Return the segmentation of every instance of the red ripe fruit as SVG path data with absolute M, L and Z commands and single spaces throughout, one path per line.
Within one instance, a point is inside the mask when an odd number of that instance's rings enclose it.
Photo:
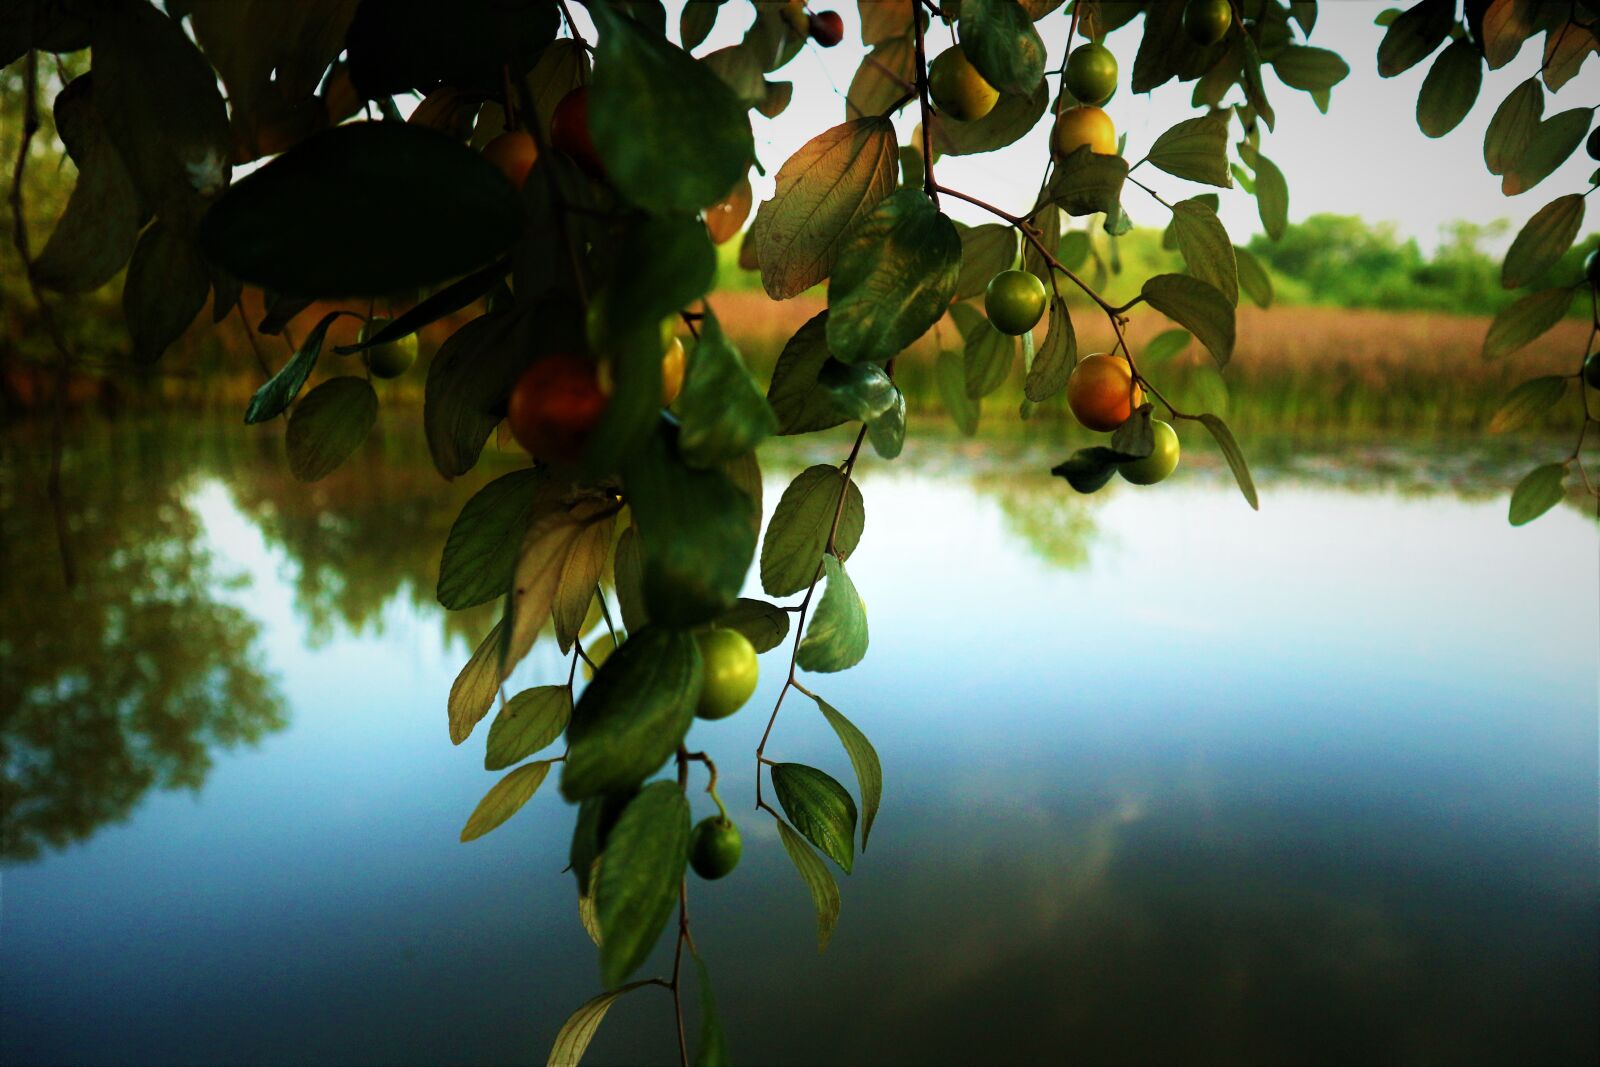
M 830 48 L 840 43 L 843 37 L 844 29 L 842 18 L 836 11 L 829 10 L 814 14 L 810 21 L 810 35 L 819 45 Z
M 604 178 L 604 168 L 590 134 L 588 111 L 588 86 L 581 86 L 571 91 L 559 101 L 552 115 L 550 127 L 552 145 L 573 159 L 591 178 Z
M 530 366 L 516 382 L 509 399 L 507 421 L 512 435 L 534 458 L 555 463 L 573 463 L 581 458 L 590 435 L 604 413 L 609 398 L 601 391 L 594 361 L 575 354 L 554 354 L 540 359 Z

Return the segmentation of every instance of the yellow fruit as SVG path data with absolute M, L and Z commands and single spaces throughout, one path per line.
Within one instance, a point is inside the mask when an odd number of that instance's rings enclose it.
M 1126 358 L 1098 352 L 1081 359 L 1069 377 L 1066 389 L 1069 408 L 1080 423 L 1089 429 L 1100 432 L 1110 432 L 1122 425 L 1143 402 L 1142 389 L 1132 381 L 1131 368 Z
M 937 109 L 952 119 L 960 121 L 971 121 L 981 118 L 990 112 L 998 100 L 998 91 L 989 84 L 970 62 L 960 47 L 954 46 L 941 53 L 929 63 L 928 74 L 929 91 Z
M 1114 125 L 1109 116 L 1099 107 L 1084 105 L 1064 110 L 1057 119 L 1052 136 L 1052 147 L 1057 159 L 1063 159 L 1082 146 L 1087 145 L 1094 154 L 1117 155 L 1117 137 Z

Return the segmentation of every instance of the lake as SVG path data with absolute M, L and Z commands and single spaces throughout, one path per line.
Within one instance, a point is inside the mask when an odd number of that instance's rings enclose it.
M 1493 454 L 1380 443 L 1328 453 L 1254 442 L 1263 509 L 1247 508 L 1206 443 L 1166 485 L 1080 497 L 1045 472 L 1069 450 L 1047 430 L 968 442 L 917 426 L 900 461 L 862 460 L 867 530 L 850 568 L 870 611 L 872 650 L 856 670 L 806 680 L 871 736 L 885 764 L 885 802 L 868 850 L 842 884 L 843 913 L 829 950 L 818 955 L 812 906 L 767 817 L 753 811 L 754 750 L 782 673 L 784 649 L 767 653 L 753 706 L 690 737 L 716 758 L 747 848 L 741 869 L 722 883 L 691 882 L 691 906 L 736 1063 L 1237 1062 L 1581 1063 L 1600 1056 L 1597 769 L 1600 692 L 1600 527 L 1572 505 L 1517 530 L 1505 523 L 1507 485 L 1550 449 L 1516 442 Z M 561 1020 L 599 988 L 594 949 L 579 923 L 566 858 L 572 815 L 550 782 L 509 823 L 470 845 L 456 837 L 495 775 L 482 769 L 486 722 L 459 748 L 448 742 L 444 697 L 494 609 L 447 617 L 431 598 L 443 536 L 465 497 L 510 461 L 447 486 L 416 442 L 392 429 L 334 477 L 308 488 L 288 476 L 278 428 L 138 420 L 81 427 L 66 472 L 79 586 L 63 593 L 42 483 L 42 436 L 11 434 L 0 469 L 0 650 L 7 861 L 0 904 L 0 1058 L 9 1063 L 542 1063 Z M 676 1063 L 670 997 L 647 987 L 612 1008 L 586 1063 Z M 854 780 L 837 740 L 808 701 L 786 701 L 767 753 Z M 767 509 L 805 463 L 843 458 L 841 440 L 764 447 Z M 553 647 L 537 647 L 510 689 L 566 678 Z M 671 967 L 668 940 L 645 974 Z

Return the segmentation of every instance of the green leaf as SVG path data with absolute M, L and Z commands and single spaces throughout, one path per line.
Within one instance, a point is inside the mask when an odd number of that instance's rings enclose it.
M 980 402 L 967 395 L 965 361 L 962 352 L 952 349 L 944 349 L 939 352 L 935 368 L 936 382 L 942 404 L 962 434 L 969 437 L 975 435 L 980 411 Z
M 1212 285 L 1232 304 L 1237 304 L 1239 289 L 1238 270 L 1233 246 L 1213 207 L 1197 198 L 1177 202 L 1173 207 L 1173 227 L 1179 248 L 1191 275 Z
M 645 787 L 626 807 L 608 839 L 595 890 L 597 912 L 602 936 L 600 955 L 602 983 L 614 989 L 647 959 L 677 901 L 686 862 L 690 830 L 690 808 L 686 797 L 674 782 L 660 781 Z M 608 666 L 632 644 L 632 640 L 607 661 Z M 693 646 L 693 637 L 678 634 L 678 640 Z M 580 702 L 579 723 L 584 714 Z
M 972 306 L 961 304 L 951 308 L 950 312 L 965 341 L 964 356 L 965 391 L 968 397 L 975 400 L 990 394 L 1004 384 L 1015 361 L 1017 339 L 998 330 Z
M 751 498 L 737 487 L 721 468 L 693 469 L 680 458 L 669 427 L 663 424 L 623 469 L 625 488 L 641 544 L 643 567 L 641 585 L 649 617 L 657 623 L 687 627 L 711 620 L 731 605 L 737 597 L 755 551 L 759 515 Z
M 713 27 L 723 0 L 687 0 L 680 14 L 679 33 L 684 48 L 693 49 L 703 43 Z
M 1045 338 L 1027 374 L 1024 385 L 1024 393 L 1029 402 L 1042 403 L 1062 389 L 1077 361 L 1077 342 L 1074 328 L 1066 303 L 1058 297 L 1052 297 L 1049 310 L 1050 318 Z
M 790 627 L 789 612 L 783 608 L 765 601 L 748 598 L 740 598 L 725 612 L 715 620 L 714 626 L 736 630 L 748 639 L 757 653 L 763 653 L 781 644 L 787 635 Z
M 1413 66 L 1431 54 L 1449 35 L 1455 24 L 1455 0 L 1423 0 L 1404 12 L 1390 24 L 1378 48 L 1378 72 L 1383 78 L 1393 77 Z
M 1483 44 L 1483 54 L 1491 69 L 1498 69 L 1515 57 L 1535 28 L 1536 5 L 1533 0 L 1503 0 L 1499 3 L 1491 3 L 1482 16 L 1481 36 Z
M 1516 526 L 1524 525 L 1536 519 L 1561 502 L 1565 495 L 1564 483 L 1567 473 L 1566 463 L 1551 463 L 1537 467 L 1521 479 L 1513 491 L 1510 501 L 1508 518 L 1511 525 Z
M 564 1023 L 556 1036 L 546 1067 L 577 1067 L 610 1007 L 620 997 L 633 990 L 653 983 L 647 980 L 632 983 L 590 999 L 577 1009 Z
M 329 312 L 308 332 L 295 356 L 254 393 L 245 413 L 245 424 L 254 424 L 269 420 L 283 413 L 298 394 L 314 367 L 320 354 L 328 327 L 344 312 Z
M 1155 309 L 1193 333 L 1210 352 L 1219 366 L 1225 367 L 1231 358 L 1235 341 L 1235 310 L 1224 295 L 1209 283 L 1185 275 L 1163 274 L 1148 279 L 1141 290 L 1145 300 Z
M 1563 376 L 1542 376 L 1523 382 L 1514 389 L 1491 419 L 1488 429 L 1492 434 L 1517 430 L 1542 415 L 1562 399 L 1566 392 L 1569 379 Z
M 1270 277 L 1255 256 L 1243 247 L 1234 246 L 1239 285 L 1243 292 L 1258 306 L 1264 309 L 1270 307 L 1274 298 L 1274 291 Z
M 783 846 L 807 886 L 817 914 L 819 953 L 825 950 L 837 923 L 841 908 L 841 900 L 836 881 L 828 869 L 800 836 L 780 819 L 775 819 Z
M 1189 332 L 1180 328 L 1174 328 L 1162 332 L 1147 342 L 1140 358 L 1141 365 L 1153 365 L 1165 362 L 1182 352 L 1194 339 Z
M 902 36 L 879 44 L 863 59 L 852 79 L 846 96 L 847 114 L 852 118 L 882 114 L 906 95 L 909 86 L 915 85 L 916 73 L 914 46 L 910 38 Z
M 1064 478 L 1076 492 L 1087 494 L 1095 492 L 1108 483 L 1120 464 L 1134 458 L 1104 446 L 1095 446 L 1077 450 L 1065 461 L 1051 469 L 1052 475 Z
M 1433 63 L 1419 91 L 1416 109 L 1418 126 L 1426 136 L 1434 138 L 1442 137 L 1458 126 L 1475 103 L 1481 87 L 1483 72 L 1483 62 L 1477 48 L 1469 38 L 1460 38 L 1444 49 Z
M 643 585 L 643 554 L 637 531 L 631 524 L 622 531 L 615 548 L 613 566 L 617 598 L 626 630 L 631 632 L 644 626 L 648 621 L 648 612 L 644 602 Z
M 882 368 L 870 363 L 846 364 L 829 361 L 819 374 L 819 384 L 827 390 L 834 404 L 851 418 L 864 422 L 875 451 L 885 458 L 896 458 L 903 445 L 905 429 L 905 398 Z
M 558 645 L 563 653 L 569 652 L 577 638 L 585 629 L 585 622 L 593 608 L 596 590 L 612 547 L 616 508 L 599 504 L 603 509 L 593 516 L 580 518 L 579 529 L 561 563 L 560 575 L 551 609 Z M 580 513 L 575 509 L 573 515 L 578 518 Z
M 961 228 L 959 232 L 961 243 L 961 266 L 953 297 L 958 302 L 982 295 L 995 274 L 1011 268 L 1016 261 L 1018 241 L 1017 231 L 1008 224 L 998 223 Z
M 726 1038 L 717 1012 L 708 968 L 697 952 L 690 949 L 697 967 L 701 1012 L 701 1034 L 695 1062 L 697 1067 L 726 1067 L 730 1062 L 726 1045 Z
M 866 519 L 860 489 L 834 466 L 823 464 L 810 467 L 795 478 L 785 490 L 771 518 L 761 548 L 760 569 L 762 586 L 770 596 L 787 596 L 808 588 L 818 573 L 836 511 L 841 515 L 833 545 L 846 560 L 860 541 Z M 839 511 L 840 492 L 844 494 L 843 510 Z
M 821 697 L 812 695 L 822 713 L 839 738 L 851 762 L 861 796 L 861 849 L 865 852 L 870 831 L 881 803 L 883 783 L 881 764 L 875 749 L 865 735 L 846 717 Z
M 1244 456 L 1230 430 L 1222 419 L 1213 414 L 1207 413 L 1199 416 L 1199 420 L 1213 436 L 1222 452 L 1244 497 L 1253 509 L 1259 510 L 1259 499 Z
M 1255 40 L 1247 33 L 1235 36 L 1240 49 L 1243 84 L 1249 104 L 1256 112 L 1269 131 L 1273 129 L 1275 122 L 1275 114 L 1267 98 L 1261 74 L 1261 58 Z
M 510 699 L 497 715 L 491 726 L 487 741 L 485 770 L 495 771 L 510 766 L 542 749 L 557 739 L 569 724 L 572 711 L 572 695 L 568 686 L 562 684 L 535 687 L 523 691 Z
M 503 680 L 527 653 L 545 624 L 555 615 L 564 647 L 570 647 L 572 633 L 588 608 L 589 599 L 609 544 L 618 506 L 604 498 L 588 497 L 575 502 L 569 507 L 556 500 L 538 511 L 523 540 L 507 595 L 504 616 L 508 623 L 502 635 L 499 681 Z
M 882 362 L 892 358 L 923 334 L 944 314 L 954 291 L 961 263 L 961 242 L 954 226 L 921 190 L 901 189 L 884 198 L 866 217 L 858 221 L 840 245 L 828 292 L 827 344 L 836 358 L 846 362 Z
M 516 470 L 487 484 L 467 502 L 451 527 L 442 554 L 436 596 L 442 606 L 457 611 L 484 603 L 504 593 L 511 580 L 522 543 L 532 518 L 541 486 L 549 484 L 542 471 L 529 468 Z
M 286 448 L 291 471 L 298 480 L 309 482 L 320 480 L 341 465 L 366 438 L 377 418 L 378 399 L 370 383 L 364 378 L 347 376 L 330 379 L 311 391 L 292 411 L 287 425 Z
M 1560 113 L 1540 122 L 1519 158 L 1515 160 L 1503 176 L 1502 191 L 1505 196 L 1515 196 L 1538 185 L 1573 154 L 1588 133 L 1593 114 L 1588 107 L 1579 107 Z
M 1112 451 L 1133 459 L 1147 458 L 1154 450 L 1154 442 L 1152 422 L 1152 405 L 1146 401 L 1127 420 L 1112 433 L 1109 445 Z
M 529 361 L 529 347 L 536 331 L 535 316 L 522 310 L 489 312 L 464 324 L 442 344 L 429 364 L 424 397 L 423 428 L 434 464 L 441 474 L 450 479 L 472 470 L 489 435 L 503 417 L 506 398 Z
M 1581 194 L 1567 194 L 1547 204 L 1524 225 L 1507 252 L 1502 266 L 1501 283 L 1507 289 L 1521 288 L 1538 279 L 1557 263 L 1571 246 L 1581 228 L 1585 213 L 1584 198 Z
M 73 158 L 79 172 L 67 204 L 50 237 L 33 262 L 33 277 L 42 288 L 65 293 L 89 292 L 107 283 L 127 264 L 137 245 L 144 212 L 127 166 L 108 135 L 92 100 L 91 75 L 80 76 L 58 94 L 54 106 L 57 128 L 81 129 Z
M 1227 147 L 1229 123 L 1225 112 L 1184 120 L 1162 133 L 1148 151 L 1147 158 L 1151 164 L 1175 176 L 1224 188 L 1232 188 L 1232 181 L 1228 166 Z
M 1018 141 L 1037 125 L 1048 104 L 1047 84 L 1042 81 L 1027 94 L 1002 93 L 993 108 L 981 118 L 964 122 L 954 120 L 941 113 L 935 113 L 932 119 L 931 135 L 935 154 L 957 156 L 983 153 L 1006 147 Z
M 784 811 L 795 828 L 848 874 L 852 870 L 857 812 L 855 804 L 849 793 L 832 777 L 817 769 L 794 763 L 778 763 L 770 767 L 773 786 Z
M 143 232 L 134 250 L 124 282 L 122 304 L 136 362 L 146 365 L 154 363 L 181 336 L 205 304 L 210 292 L 210 272 L 190 237 L 160 219 Z
M 1282 172 L 1273 162 L 1258 153 L 1255 162 L 1256 186 L 1256 196 L 1259 214 L 1265 231 L 1270 240 L 1279 241 L 1286 231 L 1288 210 L 1288 188 Z
M 604 661 L 577 703 L 568 732 L 568 755 L 562 771 L 561 792 L 570 801 L 635 787 L 669 759 L 691 724 L 702 679 L 702 666 L 696 642 L 690 631 L 650 625 L 635 632 Z
M 844 238 L 858 220 L 867 216 L 897 186 L 898 148 L 892 123 L 887 118 L 871 117 L 846 122 L 811 139 L 778 170 L 774 197 L 760 205 L 749 235 L 755 246 L 765 291 L 775 299 L 788 299 L 829 277 Z
M 694 467 L 710 467 L 745 453 L 778 430 L 778 422 L 765 396 L 708 306 L 701 322 L 699 339 L 695 346 L 676 408 L 680 419 L 679 449 L 686 463 Z
M 999 91 L 1020 94 L 1031 93 L 1043 79 L 1046 54 L 1045 47 L 1027 11 L 1015 0 L 963 0 L 959 18 L 960 46 L 973 66 L 988 83 Z
M 796 665 L 804 670 L 816 673 L 830 673 L 848 669 L 861 661 L 868 648 L 868 631 L 865 605 L 842 564 L 831 554 L 821 557 L 828 584 L 796 652 Z
M 656 212 L 695 211 L 719 200 L 740 180 L 755 152 L 746 106 L 709 67 L 603 4 L 589 8 L 601 32 L 590 94 L 590 129 L 609 178 L 629 200 Z
M 143 201 L 150 206 L 219 192 L 227 181 L 232 147 L 228 118 L 213 68 L 184 31 L 180 22 L 144 3 L 120 3 L 96 8 L 92 43 L 96 108 L 103 118 L 105 131 L 125 162 Z
M 916 9 L 915 0 L 858 0 L 862 44 L 873 46 L 893 38 L 908 36 L 912 31 L 911 21 Z
M 598 309 L 592 304 L 588 316 L 599 327 L 590 334 L 591 345 L 612 357 L 616 385 L 588 448 L 587 465 L 592 472 L 602 475 L 611 473 L 642 444 L 660 420 L 662 351 L 661 322 L 709 291 L 716 273 L 716 253 L 704 224 L 693 216 L 645 217 L 630 226 L 613 250 L 618 258 Z
M 1533 293 L 1502 309 L 1492 321 L 1484 342 L 1483 352 L 1484 358 L 1497 358 L 1513 353 L 1544 334 L 1565 316 L 1573 301 L 1573 290 L 1569 288 L 1552 288 Z
M 1349 75 L 1350 67 L 1337 53 L 1321 48 L 1297 45 L 1288 45 L 1277 52 L 1270 61 L 1280 80 L 1290 87 L 1308 92 L 1330 89 Z
M 448 699 L 448 716 L 450 736 L 453 744 L 459 744 L 466 739 L 491 706 L 502 680 L 499 668 L 506 624 L 496 624 L 479 644 L 454 681 Z
M 1491 119 L 1485 133 L 1484 152 L 1485 163 L 1491 174 L 1501 175 L 1509 173 L 1520 161 L 1540 125 L 1544 106 L 1543 89 L 1536 77 L 1522 82 L 1504 99 Z
M 831 360 L 826 338 L 826 323 L 828 312 L 824 310 L 805 323 L 784 346 L 773 372 L 766 397 L 776 417 L 780 435 L 808 433 L 833 427 L 849 420 L 835 405 L 830 391 L 818 383 L 820 371 Z
M 501 778 L 480 801 L 460 833 L 460 841 L 464 843 L 477 839 L 505 822 L 531 798 L 547 775 L 551 765 L 550 761 L 537 761 L 520 767 Z
M 204 215 L 198 235 L 208 258 L 241 279 L 274 290 L 312 297 L 377 296 L 430 285 L 474 271 L 507 252 L 521 229 L 521 211 L 515 191 L 491 162 L 445 134 L 406 123 L 358 122 L 338 126 L 309 137 L 231 187 Z
M 1058 161 L 1047 190 L 1047 197 L 1070 215 L 1079 216 L 1103 212 L 1109 215 L 1120 212 L 1120 197 L 1130 167 L 1122 157 L 1095 153 L 1086 145 L 1078 148 L 1065 158 Z

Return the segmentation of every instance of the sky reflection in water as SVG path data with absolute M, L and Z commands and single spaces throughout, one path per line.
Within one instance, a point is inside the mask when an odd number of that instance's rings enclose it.
M 735 1058 L 742 1062 L 1205 1061 L 1583 1061 L 1597 1055 L 1596 791 L 1600 544 L 1593 522 L 1566 508 L 1518 532 L 1505 526 L 1503 502 L 1269 481 L 1260 515 L 1206 473 L 1083 501 L 1046 477 L 919 463 L 915 444 L 895 470 L 866 464 L 867 533 L 850 569 L 869 607 L 873 650 L 859 669 L 812 683 L 871 735 L 886 764 L 886 802 L 869 851 L 842 885 L 845 912 L 829 953 L 817 956 L 809 904 L 767 821 L 745 814 L 746 862 L 734 879 L 692 887 L 697 936 L 712 968 Z M 563 868 L 571 816 L 552 789 L 483 841 L 458 845 L 459 826 L 495 777 L 482 771 L 483 732 L 452 750 L 444 726 L 444 696 L 476 629 L 442 630 L 425 564 L 378 552 L 312 560 L 351 529 L 350 545 L 438 505 L 437 490 L 379 492 L 344 511 L 334 492 L 301 537 L 255 457 L 189 479 L 185 498 L 213 555 L 213 601 L 253 619 L 253 643 L 289 722 L 250 747 L 217 750 L 199 791 L 147 792 L 128 820 L 3 874 L 0 1059 L 191 1062 L 539 1062 L 564 1015 L 596 990 L 596 969 Z M 593 1063 L 668 1062 L 674 1053 L 666 994 L 644 989 L 615 1007 L 592 1051 Z M 736 817 L 750 805 L 753 750 L 781 667 L 774 651 L 752 710 L 694 735 L 720 762 Z M 830 730 L 803 700 L 785 709 L 769 752 L 852 778 Z M 768 460 L 767 508 L 804 459 L 776 450 Z M 551 649 L 539 649 L 516 679 L 529 685 L 565 676 Z

